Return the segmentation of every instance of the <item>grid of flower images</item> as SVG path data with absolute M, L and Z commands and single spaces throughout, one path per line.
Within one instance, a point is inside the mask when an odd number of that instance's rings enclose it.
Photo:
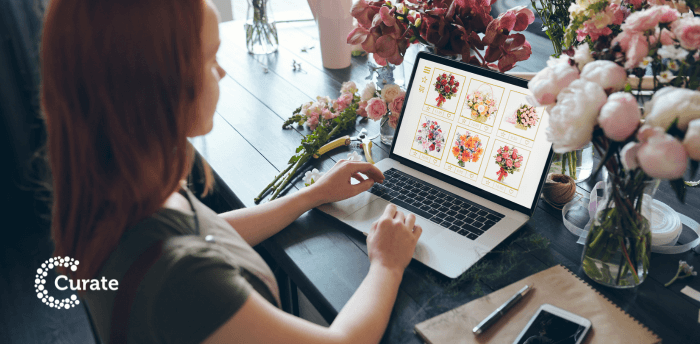
M 414 148 L 426 154 L 436 157 L 441 157 L 445 146 L 445 135 L 439 122 L 435 120 L 425 117 L 419 126 L 414 141 L 419 145 L 414 144 Z M 450 131 L 448 127 L 446 131 Z

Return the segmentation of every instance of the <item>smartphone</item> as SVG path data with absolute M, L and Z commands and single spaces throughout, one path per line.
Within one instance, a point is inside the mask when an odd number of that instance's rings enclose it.
M 557 307 L 550 304 L 543 304 L 537 311 L 514 342 L 514 344 L 578 344 L 582 342 L 592 325 L 590 320 Z

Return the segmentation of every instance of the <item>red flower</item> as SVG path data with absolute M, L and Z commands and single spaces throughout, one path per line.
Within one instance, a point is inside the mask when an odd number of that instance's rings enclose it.
M 443 78 L 446 78 L 447 76 L 444 72 L 442 75 Z
M 454 76 L 452 75 L 450 75 L 450 80 L 453 80 L 454 78 Z
M 457 80 L 455 83 L 456 88 L 457 87 L 459 86 L 459 82 Z
M 454 83 L 453 77 L 452 76 L 449 82 L 450 85 L 453 85 Z

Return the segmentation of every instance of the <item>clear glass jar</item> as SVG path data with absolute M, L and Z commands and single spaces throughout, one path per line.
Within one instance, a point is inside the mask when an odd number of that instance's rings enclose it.
M 622 180 L 614 175 L 610 175 L 607 179 L 603 198 L 598 208 L 592 225 L 587 237 L 582 257 L 582 263 L 584 271 L 594 281 L 603 285 L 618 288 L 632 288 L 642 283 L 646 278 L 650 264 L 651 252 L 651 239 L 652 207 L 653 197 L 659 185 L 659 180 L 650 178 L 640 171 L 636 171 L 634 175 Z
M 270 0 L 248 0 L 248 8 L 246 20 L 244 26 L 246 34 L 246 46 L 249 53 L 254 54 L 268 54 L 277 51 L 279 43 L 276 28 L 269 5 Z
M 380 123 L 380 139 L 382 143 L 388 145 L 392 145 L 396 128 L 391 125 L 390 117 L 392 113 L 388 113 L 390 114 L 383 116 Z
M 563 170 L 565 174 L 571 176 L 575 181 L 577 183 L 588 179 L 592 174 L 594 162 L 593 159 L 593 145 L 590 143 L 581 149 L 567 153 L 559 154 L 554 154 L 549 173 L 562 173 Z

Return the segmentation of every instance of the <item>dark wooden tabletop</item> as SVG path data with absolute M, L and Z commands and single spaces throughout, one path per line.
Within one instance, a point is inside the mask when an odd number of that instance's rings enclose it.
M 316 25 L 312 22 L 278 24 L 280 51 L 269 55 L 247 54 L 242 22 L 234 21 L 220 24 L 222 44 L 217 57 L 228 75 L 220 82 L 221 94 L 212 132 L 193 141 L 199 153 L 210 163 L 217 175 L 224 196 L 232 205 L 255 206 L 253 199 L 286 165 L 303 135 L 311 132 L 306 128 L 282 129 L 282 124 L 298 106 L 319 96 L 338 97 L 342 81 L 352 80 L 361 88 L 367 81 L 366 57 L 353 58 L 351 67 L 338 70 L 323 69 Z M 700 269 L 700 258 L 693 252 L 676 255 L 652 254 L 649 278 L 640 286 L 631 290 L 618 290 L 599 286 L 586 277 L 580 266 L 582 247 L 563 225 L 561 212 L 542 201 L 529 222 L 458 279 L 451 280 L 414 261 L 407 267 L 384 340 L 393 343 L 421 343 L 413 331 L 414 325 L 554 265 L 562 264 L 598 289 L 606 297 L 662 337 L 665 343 L 697 343 L 700 336 L 699 303 L 679 292 L 687 284 L 700 291 L 700 277 L 683 280 L 667 288 L 662 285 L 675 275 L 679 260 L 685 260 Z M 330 324 L 359 285 L 369 269 L 365 236 L 317 210 L 311 210 L 262 245 Z M 700 189 L 689 190 L 685 205 L 679 203 L 665 181 L 655 197 L 695 220 L 700 220 Z M 514 71 L 539 71 L 552 51 L 551 43 L 545 38 L 526 33 L 534 51 L 531 59 L 518 65 Z M 308 166 L 325 172 L 349 152 L 350 148 L 339 148 Z M 376 139 L 373 154 L 375 161 L 388 157 L 390 149 Z M 405 78 L 409 77 L 416 50 L 411 48 L 404 64 Z M 364 127 L 372 134 L 379 130 L 379 122 L 358 122 L 356 131 Z M 593 182 L 579 184 L 579 192 L 585 197 Z M 693 240 L 696 236 L 689 231 L 681 236 L 681 243 Z M 298 178 L 288 192 L 294 192 L 304 184 Z M 301 71 L 293 71 L 293 61 L 301 64 Z

